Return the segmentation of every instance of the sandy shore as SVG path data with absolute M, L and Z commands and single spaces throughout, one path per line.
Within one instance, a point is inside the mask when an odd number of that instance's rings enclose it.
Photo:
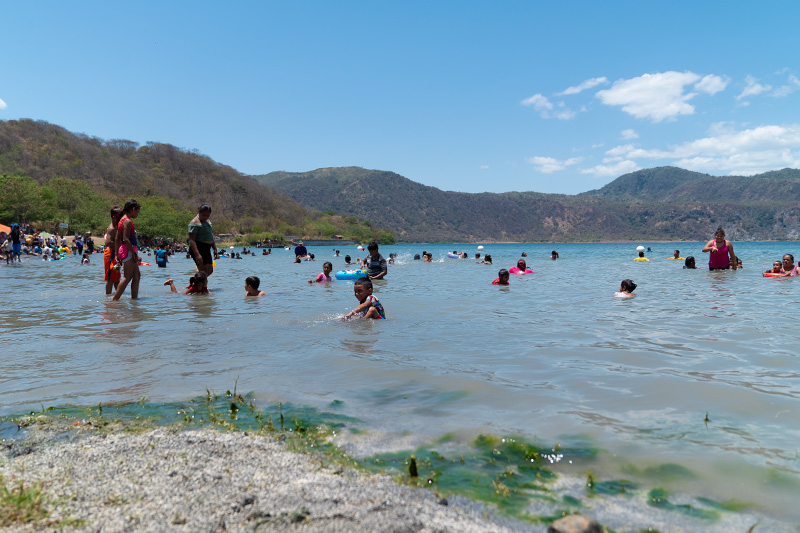
M 286 451 L 277 439 L 234 432 L 220 433 L 208 430 L 179 432 L 164 428 L 142 433 L 81 434 L 33 430 L 23 441 L 4 441 L 0 446 L 0 474 L 9 488 L 21 479 L 27 487 L 39 481 L 48 501 L 49 516 L 36 524 L 13 524 L 7 530 L 22 531 L 58 528 L 77 524 L 76 531 L 304 531 L 478 532 L 545 531 L 544 526 L 533 526 L 499 517 L 481 504 L 462 498 L 440 498 L 430 491 L 399 485 L 386 476 L 368 476 L 352 470 L 325 466 L 311 456 Z

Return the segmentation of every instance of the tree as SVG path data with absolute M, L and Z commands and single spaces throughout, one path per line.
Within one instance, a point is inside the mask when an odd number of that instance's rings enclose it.
M 49 218 L 52 212 L 52 208 L 45 198 L 42 188 L 33 180 L 26 176 L 8 176 L 4 173 L 0 178 L 0 219 L 13 223 L 25 223 Z

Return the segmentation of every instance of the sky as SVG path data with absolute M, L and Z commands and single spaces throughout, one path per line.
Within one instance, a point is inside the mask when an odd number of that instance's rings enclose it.
M 800 3 L 793 1 L 755 2 L 594 2 L 429 2 L 204 1 L 72 2 L 41 1 L 3 3 L 3 44 L 0 59 L 0 120 L 35 118 L 98 138 L 167 143 L 206 155 L 247 175 L 281 171 L 302 172 L 324 167 L 353 166 L 392 171 L 425 185 L 461 192 L 529 191 L 573 194 L 602 187 L 621 175 L 643 168 L 671 165 L 716 176 L 748 175 L 800 165 L 800 31 Z

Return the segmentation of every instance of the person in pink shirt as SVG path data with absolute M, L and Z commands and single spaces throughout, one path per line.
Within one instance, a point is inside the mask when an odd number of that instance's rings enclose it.
M 311 284 L 315 282 L 328 282 L 334 279 L 329 275 L 332 271 L 332 262 L 325 262 L 323 265 L 323 271 L 313 280 L 307 280 Z
M 725 239 L 725 231 L 720 227 L 716 230 L 714 239 L 711 240 L 703 247 L 702 252 L 709 253 L 709 271 L 717 270 L 737 269 L 737 261 L 732 243 Z

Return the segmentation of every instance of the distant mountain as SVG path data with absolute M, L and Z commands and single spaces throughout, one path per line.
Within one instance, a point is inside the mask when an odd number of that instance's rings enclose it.
M 716 177 L 672 167 L 648 169 L 624 175 L 600 189 L 576 195 L 564 195 L 521 192 L 475 194 L 446 191 L 420 184 L 392 172 L 350 167 L 320 169 L 303 173 L 274 172 L 254 177 L 258 181 L 283 193 L 306 207 L 366 218 L 393 231 L 402 240 L 410 242 L 447 241 L 534 241 L 701 240 L 708 239 L 718 225 L 726 228 L 728 235 L 738 240 L 797 239 L 800 235 L 800 170 L 788 169 L 747 177 Z

